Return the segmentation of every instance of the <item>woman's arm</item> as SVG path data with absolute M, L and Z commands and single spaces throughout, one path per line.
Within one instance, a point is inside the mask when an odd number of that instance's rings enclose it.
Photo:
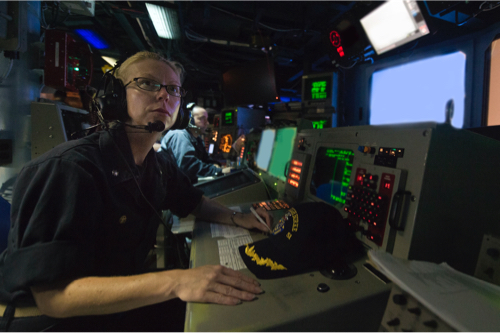
M 236 305 L 244 301 L 251 301 L 262 292 L 258 282 L 236 271 L 218 265 L 216 266 L 203 266 L 195 269 L 163 271 L 123 277 L 86 277 L 68 281 L 31 287 L 34 298 L 38 307 L 43 314 L 52 317 L 61 318 L 77 316 L 111 314 L 125 311 L 169 300 L 178 297 L 183 301 L 215 303 L 230 305 Z
M 233 215 L 233 211 L 215 201 L 203 196 L 200 203 L 192 213 L 195 216 L 206 220 L 224 224 L 233 225 L 231 218 Z M 252 213 L 237 213 L 233 218 L 235 223 L 239 226 L 249 229 L 255 228 L 265 232 L 269 232 L 269 229 L 261 223 L 258 220 Z M 272 216 L 263 208 L 259 207 L 256 211 L 261 218 L 265 221 L 267 225 L 271 228 L 272 224 Z

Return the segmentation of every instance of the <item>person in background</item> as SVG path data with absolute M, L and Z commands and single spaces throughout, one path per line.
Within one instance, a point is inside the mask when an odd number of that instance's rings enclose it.
M 215 161 L 210 158 L 205 148 L 204 142 L 201 136 L 204 134 L 209 124 L 207 111 L 203 107 L 195 106 L 192 110 L 188 128 L 179 130 L 174 130 L 168 131 L 161 141 L 161 147 L 158 151 L 159 154 L 171 154 L 175 159 L 179 167 L 189 178 L 193 184 L 197 183 L 198 177 L 216 176 L 220 174 L 226 174 L 231 172 L 231 167 L 222 168 Z
M 205 197 L 202 192 L 191 185 L 189 180 L 168 156 L 158 156 L 152 147 L 159 133 L 145 129 L 149 124 L 161 122 L 167 129 L 174 125 L 185 92 L 182 86 L 183 69 L 179 63 L 170 61 L 155 53 L 142 51 L 127 59 L 113 74 L 124 84 L 119 89 L 124 98 L 118 103 L 122 109 L 118 121 L 107 123 L 100 119 L 103 129 L 81 139 L 66 142 L 26 164 L 18 176 L 12 199 L 11 222 L 7 248 L 0 257 L 0 329 L 10 331 L 183 331 L 185 302 L 204 302 L 233 305 L 255 300 L 263 291 L 257 281 L 237 271 L 218 265 L 190 269 L 152 270 L 146 265 L 148 254 L 153 248 L 158 227 L 162 222 L 161 211 L 169 209 L 180 217 L 193 214 L 203 220 L 267 231 L 254 215 L 235 212 Z M 256 211 L 271 226 L 271 217 L 264 209 Z

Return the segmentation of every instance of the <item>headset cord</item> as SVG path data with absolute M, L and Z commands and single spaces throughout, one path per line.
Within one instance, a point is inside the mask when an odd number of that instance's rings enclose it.
M 112 134 L 107 130 L 106 130 L 110 136 L 115 147 L 117 149 L 122 160 L 124 162 L 132 176 L 133 179 L 141 195 L 153 211 L 165 228 L 169 238 L 174 242 L 177 249 L 177 254 L 179 262 L 183 269 L 187 268 L 183 263 L 180 254 L 181 249 L 179 247 L 179 243 L 172 232 L 163 219 L 157 211 L 144 194 L 142 190 L 138 181 L 134 175 L 133 171 L 122 152 L 115 140 Z

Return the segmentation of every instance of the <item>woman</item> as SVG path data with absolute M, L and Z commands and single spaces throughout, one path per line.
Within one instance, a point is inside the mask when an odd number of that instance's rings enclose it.
M 113 128 L 95 133 L 82 139 L 64 143 L 26 165 L 19 175 L 13 197 L 8 249 L 0 256 L 0 299 L 5 309 L 0 327 L 9 330 L 126 330 L 123 326 L 114 325 L 131 317 L 120 315 L 129 311 L 178 298 L 183 301 L 206 302 L 234 305 L 253 300 L 262 290 L 258 282 L 240 273 L 221 266 L 207 266 L 194 269 L 146 272 L 143 266 L 147 255 L 154 243 L 161 210 L 168 209 L 181 217 L 191 213 L 206 220 L 267 231 L 252 214 L 238 214 L 204 197 L 170 160 L 159 161 L 152 148 L 158 134 L 141 129 L 149 123 L 162 122 L 168 129 L 174 124 L 184 91 L 181 87 L 182 69 L 177 63 L 169 61 L 154 53 L 141 52 L 126 60 L 116 71 L 116 77 L 122 81 L 125 90 L 127 115 Z M 258 210 L 259 215 L 270 225 L 270 216 L 263 210 Z

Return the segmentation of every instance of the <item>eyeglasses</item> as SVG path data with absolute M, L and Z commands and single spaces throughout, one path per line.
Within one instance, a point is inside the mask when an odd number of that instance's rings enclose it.
M 143 90 L 157 92 L 161 90 L 164 86 L 169 95 L 176 97 L 183 97 L 186 95 L 187 91 L 183 88 L 179 86 L 173 85 L 163 85 L 153 80 L 147 78 L 143 78 L 139 77 L 140 78 L 135 78 L 123 87 L 127 87 L 131 82 L 136 82 L 137 87 Z

